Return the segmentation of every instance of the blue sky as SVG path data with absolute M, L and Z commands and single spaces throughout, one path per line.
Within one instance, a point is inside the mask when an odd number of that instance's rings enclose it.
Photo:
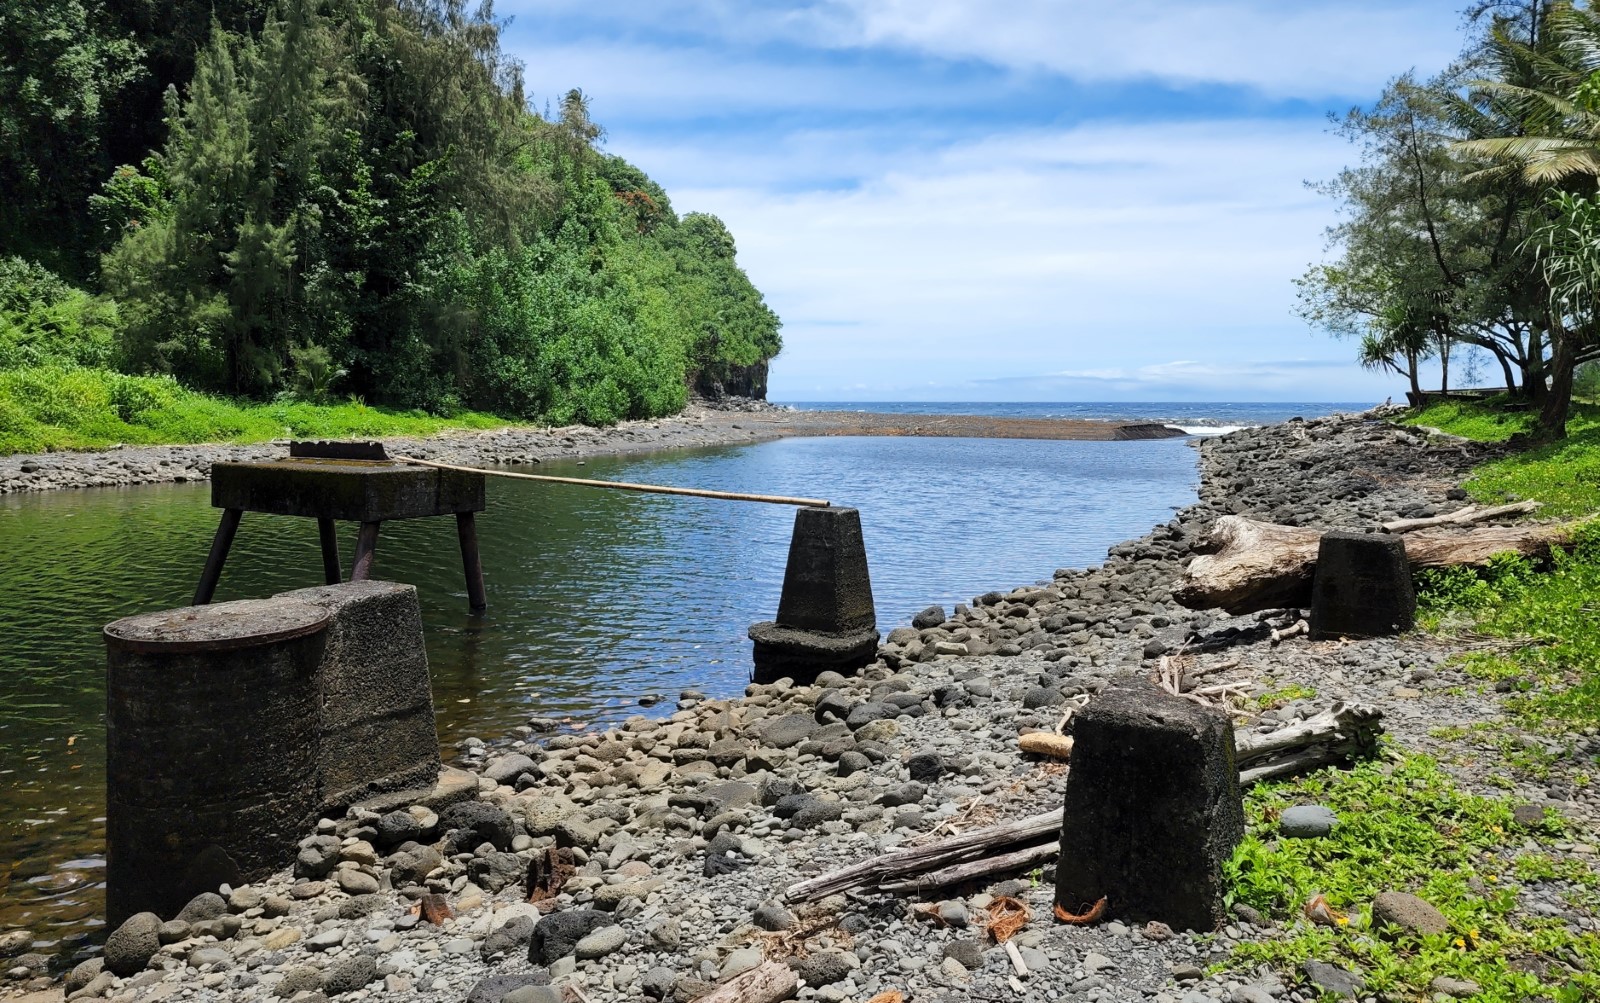
M 725 0 L 524 0 L 496 5 L 513 18 L 503 44 L 525 62 L 529 94 L 540 108 L 574 85 L 588 94 L 608 150 L 634 162 L 667 188 L 677 211 L 708 211 L 724 218 L 737 239 L 741 263 L 784 321 L 785 350 L 772 366 L 770 396 L 776 400 L 1374 400 L 1402 391 L 1399 379 L 1362 372 L 1351 360 L 1354 347 L 1308 329 L 1293 313 L 1293 279 L 1320 258 L 1334 207 L 1302 183 L 1331 176 L 1356 153 L 1329 130 L 1326 115 L 1375 98 L 1387 79 L 1412 68 L 1425 76 L 1441 68 L 1459 51 L 1461 20 L 1456 0 L 1160 0 L 819 0 L 789 3 Z

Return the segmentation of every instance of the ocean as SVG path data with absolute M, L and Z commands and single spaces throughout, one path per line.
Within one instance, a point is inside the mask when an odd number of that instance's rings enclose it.
M 1005 418 L 1044 418 L 1125 422 L 1153 422 L 1170 425 L 1193 435 L 1212 435 L 1284 421 L 1294 417 L 1314 418 L 1340 412 L 1365 411 L 1377 402 L 860 402 L 776 401 L 772 403 L 801 410 L 848 411 L 906 414 L 955 414 Z

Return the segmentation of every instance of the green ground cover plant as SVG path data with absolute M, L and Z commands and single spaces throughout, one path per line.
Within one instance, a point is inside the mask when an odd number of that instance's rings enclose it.
M 1416 582 L 1423 625 L 1440 630 L 1467 629 L 1524 644 L 1467 657 L 1466 668 L 1483 679 L 1508 680 L 1515 693 L 1508 706 L 1524 725 L 1555 731 L 1600 726 L 1600 628 L 1592 606 L 1600 587 L 1600 520 L 1579 527 L 1571 547 L 1538 564 L 1506 554 L 1481 569 L 1459 568 L 1421 571 Z M 1463 485 L 1476 502 L 1491 503 L 1529 498 L 1543 503 L 1540 516 L 1581 520 L 1600 513 L 1600 408 L 1590 402 L 1575 405 L 1568 439 L 1495 459 L 1477 468 Z M 1411 413 L 1401 420 L 1469 438 L 1499 440 L 1527 428 L 1528 413 L 1505 410 L 1501 400 L 1482 403 L 1446 401 Z
M 1525 848 L 1528 840 L 1549 842 L 1562 837 L 1561 819 L 1549 813 L 1540 825 L 1524 829 L 1513 820 L 1510 801 L 1467 793 L 1430 757 L 1414 755 L 1360 764 L 1351 770 L 1326 769 L 1298 779 L 1255 786 L 1245 798 L 1249 833 L 1229 862 L 1230 904 L 1246 904 L 1285 924 L 1282 937 L 1239 945 L 1226 964 L 1229 969 L 1263 963 L 1288 972 L 1309 959 L 1360 969 L 1369 993 L 1393 1000 L 1428 1000 L 1431 980 L 1443 975 L 1478 983 L 1484 1003 L 1518 1003 L 1541 995 L 1563 1003 L 1600 998 L 1600 942 L 1571 931 L 1562 920 L 1530 914 L 1519 904 L 1518 887 L 1546 881 L 1568 901 L 1581 901 L 1600 886 L 1600 876 L 1584 865 Z M 1416 936 L 1372 927 L 1371 904 L 1375 895 L 1388 890 L 1413 892 L 1437 907 L 1451 924 L 1443 935 Z M 1276 838 L 1276 820 L 1285 808 L 1308 801 L 1328 805 L 1341 817 L 1331 836 L 1319 839 Z M 1304 915 L 1305 904 L 1320 894 L 1339 918 L 1327 926 Z M 1544 979 L 1532 972 L 1531 958 L 1563 961 Z
M 249 443 L 288 437 L 298 438 L 424 436 L 451 429 L 482 429 L 504 427 L 506 420 L 469 411 L 446 418 L 353 402 L 324 405 L 293 401 L 260 404 L 242 403 L 184 389 L 172 377 L 136 377 L 102 369 L 47 367 L 0 370 L 0 454 L 103 448 L 118 444 L 158 444 L 218 442 Z

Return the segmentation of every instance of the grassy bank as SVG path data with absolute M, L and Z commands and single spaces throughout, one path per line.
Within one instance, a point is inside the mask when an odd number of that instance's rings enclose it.
M 1489 502 L 1532 498 L 1546 504 L 1540 516 L 1586 517 L 1600 511 L 1600 404 L 1574 402 L 1568 426 L 1569 434 L 1565 440 L 1531 449 L 1482 466 L 1465 485 L 1475 500 Z M 1447 433 L 1479 441 L 1502 442 L 1517 434 L 1531 432 L 1535 418 L 1530 410 L 1507 410 L 1492 400 L 1485 403 L 1463 402 L 1441 403 L 1409 413 L 1401 423 L 1436 428 Z
M 36 367 L 0 371 L 0 455 L 103 448 L 118 444 L 250 443 L 282 438 L 424 436 L 450 429 L 489 429 L 513 423 L 491 415 L 467 411 L 445 419 L 417 411 L 400 411 L 353 402 L 327 405 L 299 402 L 244 404 L 187 390 L 170 378 L 128 376 L 103 369 Z
M 1541 566 L 1509 556 L 1480 571 L 1463 568 L 1421 572 L 1418 593 L 1424 623 L 1437 630 L 1457 632 L 1469 630 L 1519 643 L 1500 653 L 1472 655 L 1467 664 L 1473 673 L 1517 691 L 1511 707 L 1524 725 L 1553 733 L 1600 726 L 1600 627 L 1590 607 L 1600 590 L 1600 522 L 1587 523 L 1577 532 L 1574 546 Z M 1474 500 L 1488 503 L 1531 498 L 1544 504 L 1539 516 L 1583 520 L 1600 513 L 1600 405 L 1577 404 L 1566 440 L 1521 452 L 1481 465 L 1463 485 Z M 1487 404 L 1451 403 L 1424 408 L 1403 419 L 1409 424 L 1428 426 L 1468 438 L 1501 441 L 1531 425 L 1532 415 Z

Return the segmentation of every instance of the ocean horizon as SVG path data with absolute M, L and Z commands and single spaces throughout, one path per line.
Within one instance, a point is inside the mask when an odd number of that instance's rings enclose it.
M 978 415 L 987 417 L 1092 420 L 1115 422 L 1148 422 L 1164 424 L 1195 435 L 1220 434 L 1242 428 L 1274 424 L 1296 417 L 1313 418 L 1341 412 L 1367 411 L 1379 402 L 1198 402 L 1194 401 L 1112 402 L 1034 402 L 800 401 L 772 400 L 775 405 L 802 410 L 851 411 L 898 414 Z

